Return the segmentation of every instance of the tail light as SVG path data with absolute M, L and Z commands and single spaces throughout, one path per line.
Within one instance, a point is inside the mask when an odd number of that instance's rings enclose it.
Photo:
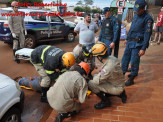
M 8 23 L 4 23 L 3 25 L 4 27 L 8 27 Z

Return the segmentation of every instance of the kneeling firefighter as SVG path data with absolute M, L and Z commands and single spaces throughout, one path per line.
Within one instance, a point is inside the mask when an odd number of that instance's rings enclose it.
M 37 72 L 38 72 L 42 79 L 41 80 L 41 93 L 42 91 L 41 100 L 39 101 L 43 102 L 47 102 L 47 99 L 46 94 L 50 86 L 51 81 L 55 80 L 61 74 L 61 70 L 66 69 L 64 68 L 69 68 L 73 65 L 75 64 L 75 58 L 73 54 L 71 53 L 66 52 L 61 49 L 54 46 L 43 45 L 38 47 L 33 51 L 32 50 L 31 57 L 31 62 L 34 66 Z
M 92 53 L 94 57 L 95 55 L 102 64 L 103 62 L 103 65 L 101 71 L 93 76 L 93 80 L 90 80 L 88 83 L 89 89 L 99 97 L 101 98 L 101 102 L 95 105 L 94 107 L 97 109 L 102 109 L 111 105 L 110 102 L 109 97 L 112 96 L 117 96 L 121 98 L 123 103 L 125 103 L 127 98 L 124 88 L 125 86 L 125 80 L 121 69 L 120 64 L 117 58 L 112 56 L 109 56 L 107 52 L 108 48 L 105 43 L 99 42 L 92 47 Z
M 48 90 L 47 95 L 48 102 L 52 108 L 58 112 L 59 113 L 56 117 L 56 118 L 55 122 L 61 122 L 66 118 L 70 117 L 76 114 L 80 111 L 81 107 L 81 103 L 84 103 L 86 99 L 87 89 L 88 91 L 88 85 L 85 78 L 89 73 L 90 72 L 90 68 L 88 64 L 84 62 L 80 62 L 75 68 L 74 71 L 68 71 L 64 73 L 59 77 L 54 85 Z
M 95 59 L 92 54 L 91 51 L 92 46 L 81 45 L 79 44 L 74 48 L 73 53 L 76 57 L 76 63 L 72 68 L 71 66 L 71 70 L 75 68 L 74 67 L 80 63 L 81 62 L 85 62 L 89 64 L 90 68 L 90 72 L 88 76 L 89 79 L 92 79 L 92 74 L 91 73 L 96 67 L 95 63 Z

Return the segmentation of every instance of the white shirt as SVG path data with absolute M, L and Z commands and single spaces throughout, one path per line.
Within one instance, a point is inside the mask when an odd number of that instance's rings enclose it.
M 98 27 L 96 23 L 91 21 L 91 22 L 88 27 L 84 22 L 83 20 L 82 22 L 78 23 L 74 29 L 74 31 L 79 31 L 79 43 L 82 44 L 90 44 L 95 43 L 95 38 L 94 37 L 95 31 L 99 30 L 98 29 Z

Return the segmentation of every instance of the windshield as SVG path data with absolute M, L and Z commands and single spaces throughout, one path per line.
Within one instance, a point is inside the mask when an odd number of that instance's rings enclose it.
M 9 13 L 13 11 L 9 10 L 0 10 L 0 20 L 7 20 L 8 19 L 6 15 L 5 17 L 5 13 Z

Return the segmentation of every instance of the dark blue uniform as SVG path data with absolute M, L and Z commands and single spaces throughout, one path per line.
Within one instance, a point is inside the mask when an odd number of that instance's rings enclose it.
M 139 68 L 140 58 L 139 54 L 138 54 L 140 50 L 144 50 L 145 51 L 147 47 L 148 49 L 149 44 L 149 40 L 152 33 L 152 29 L 153 21 L 152 17 L 145 11 L 142 15 L 135 14 L 135 15 L 133 19 L 132 24 L 127 36 L 127 42 L 126 47 L 122 60 L 122 67 L 123 73 L 127 73 L 126 72 L 128 68 L 129 63 L 131 60 L 131 75 L 133 76 L 137 76 L 138 74 Z M 138 0 L 140 1 L 142 0 Z
M 109 48 L 107 52 L 110 56 L 112 51 L 112 50 L 109 45 L 113 42 L 115 43 L 117 39 L 120 27 L 119 26 L 119 22 L 117 18 L 112 15 L 111 16 L 107 18 L 102 22 L 101 31 L 99 37 L 99 41 L 104 42 L 108 47 Z

